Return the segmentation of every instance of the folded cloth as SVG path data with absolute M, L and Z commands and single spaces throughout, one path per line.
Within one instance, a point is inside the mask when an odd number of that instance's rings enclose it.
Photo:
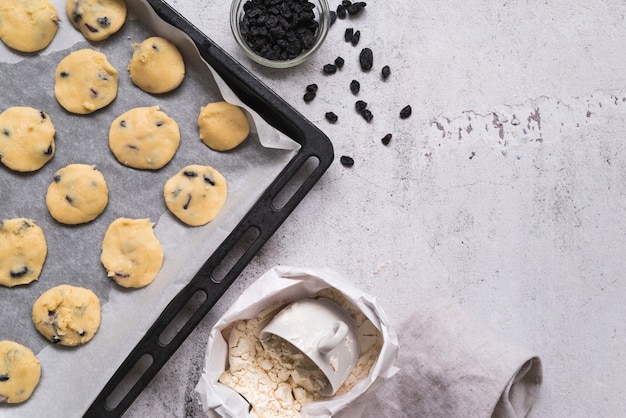
M 399 354 L 396 364 L 401 370 L 380 388 L 363 416 L 367 418 L 391 417 L 396 418 L 408 417 L 443 418 L 469 417 L 476 418 L 514 418 L 527 416 L 535 400 L 542 382 L 542 367 L 540 358 L 528 350 L 517 346 L 504 339 L 460 306 L 449 301 L 436 300 L 417 309 L 397 329 L 399 341 Z

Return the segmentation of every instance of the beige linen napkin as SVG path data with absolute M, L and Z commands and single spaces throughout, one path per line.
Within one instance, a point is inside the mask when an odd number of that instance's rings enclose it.
M 437 300 L 416 309 L 397 330 L 399 341 L 399 354 L 396 364 L 400 371 L 379 388 L 374 399 L 367 408 L 364 417 L 373 418 L 387 417 L 392 418 L 413 417 L 440 418 L 473 417 L 517 418 L 527 416 L 539 391 L 542 380 L 542 367 L 540 358 L 532 352 L 513 344 L 497 335 L 482 322 L 460 306 L 449 301 Z

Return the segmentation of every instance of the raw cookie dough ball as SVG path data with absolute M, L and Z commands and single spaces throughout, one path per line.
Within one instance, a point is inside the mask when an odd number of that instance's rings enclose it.
M 0 38 L 5 44 L 14 49 L 23 52 L 34 52 L 39 51 L 48 46 L 54 37 L 57 31 L 59 22 L 59 17 L 56 9 L 52 3 L 48 0 L 2 0 L 0 3 Z
M 118 218 L 110 224 L 105 234 L 102 244 L 101 261 L 108 273 L 109 277 L 123 287 L 132 288 L 138 288 L 143 287 L 151 283 L 157 275 L 161 268 L 164 256 L 161 244 L 156 237 L 153 230 L 153 223 L 148 219 L 138 219 Z
M 39 361 L 31 349 L 15 342 L 6 340 L 0 342 L 0 403 L 20 403 L 29 399 L 40 380 L 41 374 L 41 366 Z
M 105 39 L 119 31 L 125 22 L 127 14 L 127 8 L 124 0 L 66 0 L 66 12 L 73 25 L 82 33 L 85 38 L 91 41 L 100 41 Z
M 55 128 L 49 116 L 42 111 L 28 107 L 12 107 L 5 110 L 0 116 L 0 160 L 4 165 L 13 170 L 23 172 L 29 172 L 38 170 L 54 157 L 55 147 Z
M 68 346 L 74 346 L 86 343 L 92 339 L 99 327 L 101 310 L 100 301 L 93 291 L 88 289 L 69 285 L 60 285 L 46 291 L 35 301 L 32 311 L 32 319 L 36 329 L 46 338 L 53 343 Z
M 111 150 L 120 163 L 130 167 L 141 169 L 160 169 L 172 159 L 180 144 L 180 131 L 177 123 L 163 112 L 159 110 L 159 106 L 145 107 L 131 109 L 114 120 L 111 125 L 109 132 L 109 145 Z
M 239 107 L 224 101 L 222 102 L 210 103 L 202 107 L 198 118 L 199 133 L 202 141 L 211 148 L 218 151 L 225 151 L 235 148 L 245 140 L 249 134 L 250 129 L 248 121 L 245 114 Z
M 31 220 L 24 218 L 17 218 L 0 221 L 0 285 L 11 287 L 30 283 L 38 279 L 47 255 L 47 243 L 42 229 Z
M 211 167 L 198 165 L 189 165 L 167 181 L 164 187 L 164 196 L 166 205 L 171 212 L 184 223 L 193 226 L 203 225 L 214 219 L 226 201 L 227 193 L 227 185 L 226 180 L 218 171 Z
M 117 97 L 118 79 L 118 72 L 109 62 L 103 53 L 90 49 L 82 49 L 71 53 L 58 64 L 55 74 L 55 96 L 60 105 L 68 111 L 77 114 L 89 114 L 110 104 Z
M 164 38 L 158 37 L 152 37 L 145 40 L 140 44 L 133 45 L 135 49 L 130 62 L 129 67 L 130 76 L 135 85 L 146 92 L 151 93 L 165 93 L 176 89 L 183 81 L 185 74 L 185 66 L 182 56 L 174 44 Z
M 46 204 L 51 216 L 59 222 L 70 225 L 85 223 L 94 219 L 103 212 L 108 203 L 108 188 L 103 175 L 94 166 L 83 164 L 70 164 L 56 172 L 46 194 Z

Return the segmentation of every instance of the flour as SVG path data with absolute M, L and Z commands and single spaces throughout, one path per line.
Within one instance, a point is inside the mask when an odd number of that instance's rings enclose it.
M 279 310 L 287 304 L 270 306 L 252 319 L 237 321 L 226 328 L 223 332 L 229 348 L 229 368 L 220 377 L 219 382 L 240 393 L 251 405 L 250 416 L 260 418 L 282 418 L 301 417 L 300 412 L 305 404 L 324 399 L 320 392 L 327 384 L 327 379 L 312 361 L 293 346 L 280 338 L 273 336 L 261 343 L 259 336 L 261 331 Z M 365 316 L 362 312 L 335 289 L 328 288 L 317 293 L 312 297 L 327 297 L 342 306 L 356 320 L 360 347 L 360 355 L 356 365 L 344 384 L 337 391 L 337 395 L 345 393 L 357 382 L 366 376 L 379 354 L 382 344 L 382 337 L 379 331 Z

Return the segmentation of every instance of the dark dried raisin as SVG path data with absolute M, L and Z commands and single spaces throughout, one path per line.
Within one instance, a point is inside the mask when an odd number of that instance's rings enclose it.
M 307 103 L 313 100 L 316 96 L 316 93 L 313 91 L 308 91 L 304 94 L 303 99 Z
M 48 148 L 44 151 L 44 155 L 51 155 L 53 152 L 53 147 L 51 143 Z
M 347 167 L 351 167 L 354 165 L 354 161 L 353 158 L 343 155 L 345 156 L 341 156 L 340 159 L 341 164 Z
M 100 27 L 104 28 L 108 28 L 109 27 L 111 23 L 109 18 L 105 16 L 97 19 L 97 23 L 98 23 Z
M 336 11 L 337 17 L 340 19 L 345 19 L 347 15 L 347 12 L 345 7 L 341 4 L 337 6 Z
M 412 110 L 411 106 L 410 105 L 406 105 L 400 112 L 400 117 L 401 119 L 405 119 L 411 116 Z
M 348 28 L 345 30 L 344 37 L 344 38 L 346 42 L 350 42 L 354 34 L 354 32 L 353 28 Z
M 183 172 L 183 174 L 184 176 L 192 178 L 197 177 L 198 173 L 194 171 L 190 170 L 187 170 Z
M 362 69 L 363 70 L 367 71 L 371 69 L 373 65 L 373 53 L 371 49 L 369 48 L 363 48 L 360 53 L 359 56 L 359 62 Z
M 87 23 L 85 23 L 85 26 L 90 32 L 95 33 L 99 32 L 99 30 L 91 25 Z
M 309 92 L 316 92 L 318 89 L 318 85 L 314 83 L 313 83 L 306 86 L 306 91 Z
M 59 343 L 63 340 L 59 337 L 60 336 L 54 335 L 51 340 L 52 343 L 55 344 Z
M 325 64 L 323 68 L 323 72 L 326 74 L 332 74 L 336 73 L 337 69 L 337 67 L 333 64 Z
M 334 62 L 336 67 L 338 68 L 342 68 L 343 67 L 345 62 L 343 58 L 341 57 L 337 57 Z
M 70 204 L 73 204 L 73 199 L 70 195 L 66 195 L 65 197 L 66 201 Z
M 359 100 L 355 102 L 355 107 L 358 113 L 362 113 L 367 107 L 368 104 L 365 101 Z
M 392 135 L 391 133 L 387 133 L 381 140 L 381 141 L 383 145 L 387 145 L 389 144 L 391 139 L 392 139 Z
M 69 73 L 65 71 L 61 71 L 63 72 L 60 72 L 60 76 L 61 78 L 65 78 L 69 77 Z
M 121 120 L 120 122 L 120 126 L 124 128 L 126 127 L 126 122 L 125 120 Z
M 325 112 L 325 117 L 329 122 L 333 123 L 337 122 L 338 118 L 338 116 L 333 112 L 327 112 L 326 114 Z
M 19 278 L 25 276 L 28 272 L 29 271 L 28 267 L 24 265 L 18 270 L 10 270 L 10 277 L 13 278 Z
M 47 117 L 47 115 L 42 111 L 40 111 L 40 116 L 44 121 Z
M 216 184 L 214 179 L 210 176 L 205 174 L 204 176 L 203 174 L 203 178 L 206 183 L 212 186 L 215 186 Z
M 371 111 L 368 109 L 364 109 L 361 113 L 361 114 L 366 121 L 369 122 L 373 119 L 373 115 Z
M 390 68 L 388 65 L 384 65 L 381 71 L 381 74 L 383 79 L 387 79 L 391 73 Z
M 358 43 L 360 39 L 360 35 L 361 35 L 360 31 L 357 30 L 353 35 L 350 41 L 353 46 L 356 46 Z
M 190 194 L 188 194 L 187 200 L 185 204 L 183 205 L 183 209 L 186 210 L 187 210 L 190 204 L 192 199 L 192 195 Z
M 334 24 L 337 18 L 337 13 L 335 11 L 331 11 L 329 12 L 330 18 L 330 25 Z
M 360 90 L 360 83 L 356 80 L 352 80 L 350 84 L 350 89 L 353 94 L 358 94 Z
M 347 11 L 349 15 L 354 16 L 358 15 L 366 6 L 366 2 L 355 2 L 345 8 Z
M 9 380 L 10 379 L 8 374 L 1 374 L 0 377 L 0 382 L 5 382 Z
M 55 183 L 59 183 L 61 179 L 61 176 L 59 175 L 55 175 L 53 178 L 53 179 Z
M 10 136 L 10 131 L 8 129 L 4 128 L 2 132 L 3 132 L 3 135 L 8 136 Z

